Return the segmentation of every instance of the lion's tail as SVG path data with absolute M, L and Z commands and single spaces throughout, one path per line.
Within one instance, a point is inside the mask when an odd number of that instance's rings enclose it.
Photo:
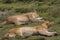
M 3 40 L 8 39 L 8 34 L 4 35 L 4 36 L 0 38 L 0 40 Z
M 3 25 L 7 23 L 7 21 L 5 21 L 1 23 L 3 24 Z
M 5 21 L 0 24 L 0 28 L 3 27 L 6 23 L 7 25 L 7 21 Z

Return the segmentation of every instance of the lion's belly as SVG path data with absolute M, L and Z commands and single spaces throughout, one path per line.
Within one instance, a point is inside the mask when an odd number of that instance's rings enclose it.
M 30 27 L 26 27 L 24 28 L 25 27 L 21 28 L 22 33 L 24 36 L 28 36 L 33 34 L 36 33 L 36 29 L 34 29 Z
M 18 17 L 17 20 L 21 22 L 29 21 L 30 20 L 26 17 Z

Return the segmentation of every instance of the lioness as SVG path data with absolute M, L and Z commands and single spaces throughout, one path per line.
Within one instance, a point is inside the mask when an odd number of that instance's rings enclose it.
M 24 37 L 29 36 L 35 34 L 40 34 L 48 36 L 54 36 L 54 35 L 58 33 L 56 32 L 49 32 L 48 29 L 49 28 L 52 26 L 53 22 L 45 21 L 47 22 L 45 22 L 38 26 L 32 27 L 27 27 L 29 26 L 17 28 L 10 29 L 5 35 L 5 37 L 15 37 L 17 35 Z
M 28 23 L 28 21 L 42 21 L 43 18 L 42 17 L 38 17 L 40 16 L 35 12 L 29 12 L 31 13 L 26 13 L 21 15 L 11 16 L 10 16 L 7 18 L 6 19 L 2 24 L 14 23 L 14 24 L 18 25 Z

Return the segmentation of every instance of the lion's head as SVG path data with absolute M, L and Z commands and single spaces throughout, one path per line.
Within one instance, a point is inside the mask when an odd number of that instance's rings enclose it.
M 43 17 L 40 17 L 37 12 L 32 12 L 28 15 L 30 20 L 33 21 L 42 21 L 43 19 Z
M 42 25 L 43 26 L 47 27 L 45 28 L 50 28 L 54 23 L 55 22 L 45 21 L 44 22 Z

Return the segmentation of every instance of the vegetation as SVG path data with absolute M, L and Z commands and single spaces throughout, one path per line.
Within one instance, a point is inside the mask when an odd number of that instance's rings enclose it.
M 46 19 L 51 20 L 49 21 L 54 21 L 55 23 L 52 28 L 52 29 L 49 30 L 52 31 L 56 31 L 60 34 L 60 27 L 59 28 L 60 24 L 60 0 L 0 0 L 0 25 L 6 18 L 7 17 L 13 15 L 17 15 L 28 12 L 31 12 L 35 10 L 39 13 L 38 14 Z M 15 38 L 10 38 L 5 40 L 21 40 L 19 39 L 24 40 L 40 40 L 40 38 L 45 38 L 47 40 L 60 40 L 60 36 L 59 34 L 59 36 L 52 37 L 48 37 L 37 35 L 39 36 L 31 36 L 27 38 L 21 38 L 18 36 Z M 3 28 L 0 28 L 0 38 L 3 37 L 6 32 L 10 29 L 16 27 L 21 27 L 25 25 L 21 25 L 17 26 L 13 24 L 9 24 L 7 25 L 3 25 Z M 29 23 L 28 25 L 31 26 L 40 25 L 40 22 L 32 22 L 34 23 L 30 22 Z

